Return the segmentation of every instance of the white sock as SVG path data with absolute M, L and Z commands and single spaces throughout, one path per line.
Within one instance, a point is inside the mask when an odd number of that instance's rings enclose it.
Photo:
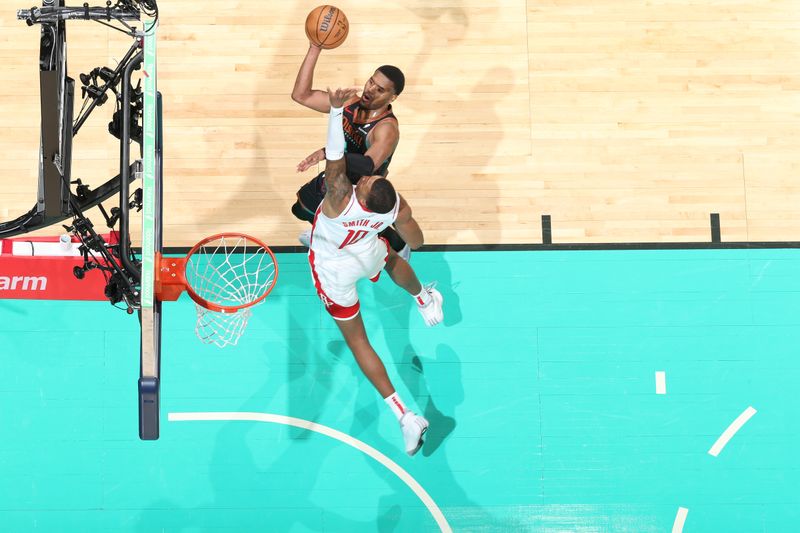
M 384 398 L 384 400 L 389 406 L 399 421 L 400 419 L 407 410 L 405 406 L 401 400 L 396 392 L 388 397 Z
M 417 295 L 413 296 L 419 306 L 424 306 L 428 304 L 432 299 L 431 294 L 423 287 L 422 291 Z

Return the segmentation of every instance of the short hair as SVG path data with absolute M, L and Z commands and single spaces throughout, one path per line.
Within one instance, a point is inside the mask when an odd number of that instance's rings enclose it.
M 394 84 L 394 94 L 399 95 L 403 91 L 405 83 L 405 79 L 404 75 L 400 69 L 391 65 L 384 65 L 376 69 L 388 78 Z
M 395 206 L 397 199 L 397 195 L 393 186 L 389 180 L 383 177 L 374 181 L 372 185 L 366 201 L 366 207 L 371 211 L 382 214 L 390 212 Z

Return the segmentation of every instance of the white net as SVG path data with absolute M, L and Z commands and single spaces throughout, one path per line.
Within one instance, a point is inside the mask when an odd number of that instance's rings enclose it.
M 231 345 L 236 345 L 244 332 L 251 314 L 251 308 L 246 308 L 236 312 L 230 313 L 215 312 L 196 304 L 197 317 L 196 328 L 196 335 L 203 342 L 207 344 L 214 344 L 221 348 Z
M 271 253 L 260 243 L 244 235 L 221 235 L 203 244 L 187 261 L 185 273 L 187 282 L 197 295 L 215 306 L 233 308 L 244 305 L 249 306 L 241 309 L 216 311 L 197 304 L 197 315 L 196 334 L 203 342 L 223 347 L 236 344 L 243 333 L 252 314 L 251 309 L 271 288 L 275 281 L 276 267 Z

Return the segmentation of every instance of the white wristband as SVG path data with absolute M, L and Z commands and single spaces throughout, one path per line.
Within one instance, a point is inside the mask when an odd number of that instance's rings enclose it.
M 335 108 L 331 106 L 329 120 L 327 142 L 325 149 L 325 156 L 327 160 L 334 161 L 343 158 L 346 146 L 343 129 L 342 119 L 343 111 L 343 107 Z

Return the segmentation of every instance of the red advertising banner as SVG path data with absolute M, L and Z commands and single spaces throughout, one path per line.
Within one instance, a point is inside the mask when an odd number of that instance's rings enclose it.
M 106 282 L 103 272 L 98 269 L 87 270 L 83 279 L 77 279 L 73 273 L 74 267 L 83 267 L 84 263 L 78 240 L 65 235 L 60 237 L 34 237 L 0 240 L 0 299 L 84 300 L 106 300 L 104 293 Z M 101 236 L 110 244 L 117 243 L 116 233 Z

